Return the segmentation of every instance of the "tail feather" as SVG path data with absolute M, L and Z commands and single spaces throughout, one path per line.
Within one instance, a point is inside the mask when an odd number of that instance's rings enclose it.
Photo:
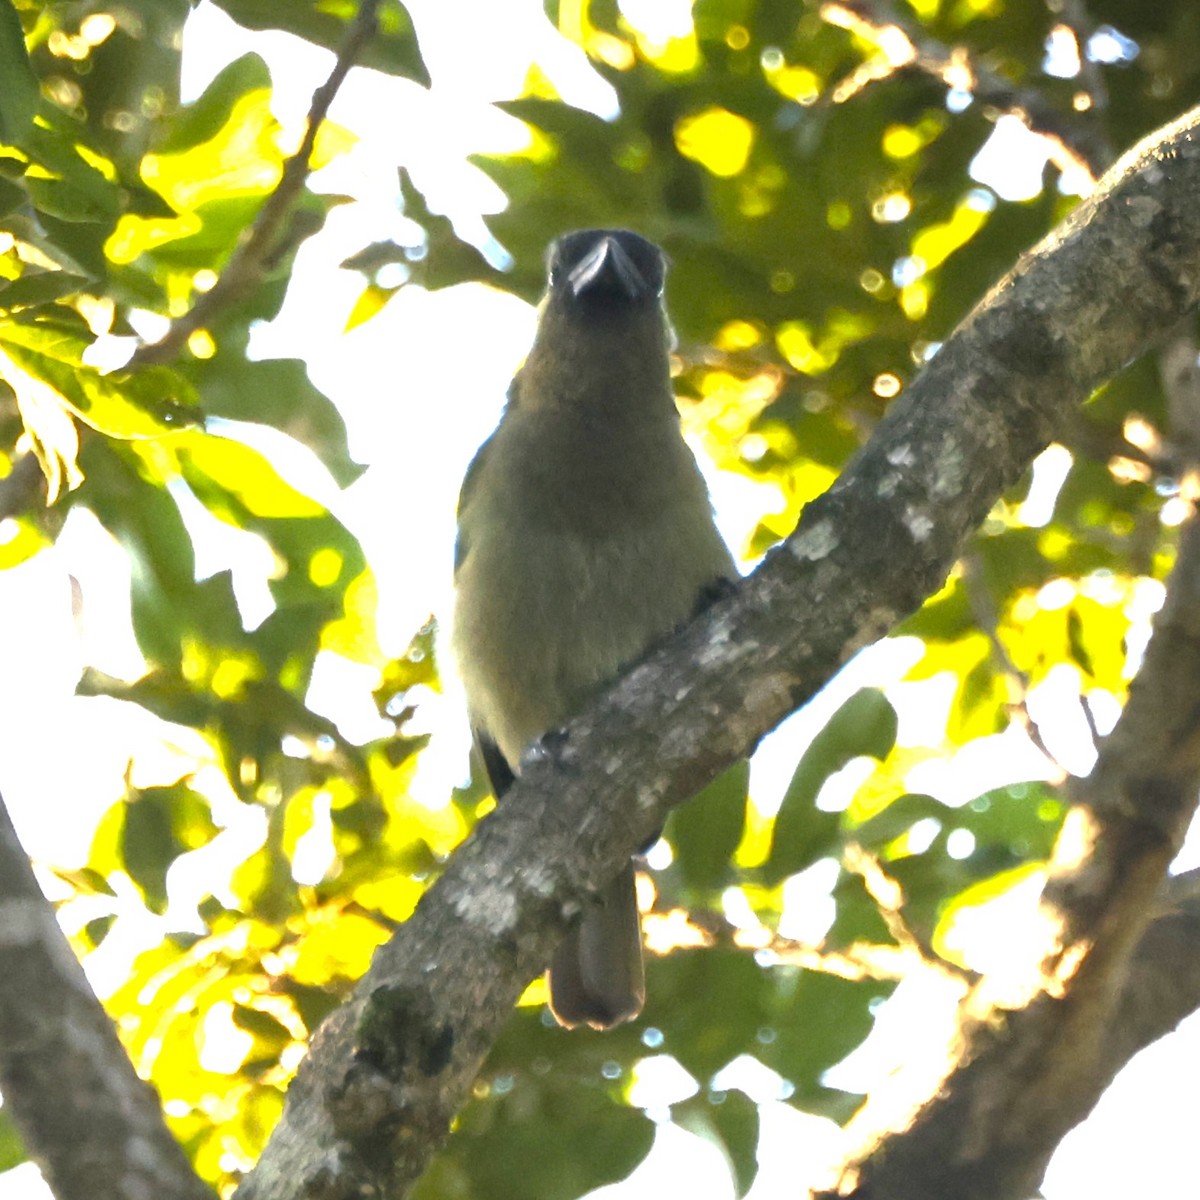
M 644 1003 L 645 988 L 640 921 L 637 907 L 634 868 L 632 861 L 603 892 L 600 904 L 588 910 L 581 921 L 556 950 L 549 972 L 550 1007 L 558 1021 L 569 1028 L 583 1023 L 597 1029 L 606 1029 L 637 1017 Z

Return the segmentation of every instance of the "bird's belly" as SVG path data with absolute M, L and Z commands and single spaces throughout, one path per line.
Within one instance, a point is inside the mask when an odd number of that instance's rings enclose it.
M 701 590 L 715 578 L 732 572 L 728 554 L 708 521 L 673 521 L 669 515 L 638 530 L 624 529 L 619 537 L 585 538 L 557 531 L 508 528 L 474 547 L 462 571 L 478 571 L 488 588 L 470 587 L 471 609 L 457 613 L 453 645 L 471 704 L 473 721 L 491 736 L 512 765 L 533 739 L 566 720 L 603 684 L 643 653 L 648 645 L 691 617 Z

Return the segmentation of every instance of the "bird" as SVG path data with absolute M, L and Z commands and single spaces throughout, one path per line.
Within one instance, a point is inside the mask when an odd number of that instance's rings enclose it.
M 707 484 L 682 434 L 670 373 L 674 336 L 663 304 L 667 259 L 656 244 L 627 229 L 586 229 L 553 240 L 547 254 L 548 280 L 532 345 L 510 386 L 501 419 L 469 465 L 460 491 L 455 559 L 455 606 L 450 644 L 462 682 L 474 740 L 498 801 L 520 772 L 522 755 L 532 744 L 554 732 L 656 641 L 686 623 L 710 597 L 738 576 L 732 555 L 717 528 Z M 607 1029 L 639 1016 L 646 994 L 633 858 L 559 944 L 548 969 L 549 1006 L 560 1025 Z

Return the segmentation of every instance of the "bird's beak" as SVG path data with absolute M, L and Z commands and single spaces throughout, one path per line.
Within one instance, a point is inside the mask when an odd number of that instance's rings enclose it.
M 650 289 L 646 280 L 617 241 L 611 237 L 603 237 L 567 276 L 572 293 L 577 297 L 590 290 L 597 289 L 617 290 L 624 293 L 631 301 L 646 295 Z

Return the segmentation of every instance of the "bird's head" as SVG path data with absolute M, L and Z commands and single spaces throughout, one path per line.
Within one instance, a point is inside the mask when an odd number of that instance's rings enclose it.
M 573 232 L 558 238 L 550 247 L 547 303 L 582 315 L 592 320 L 636 314 L 660 305 L 665 275 L 665 259 L 658 247 L 639 235 L 627 230 L 592 229 Z
M 539 310 L 538 329 L 532 349 L 509 394 L 510 403 L 528 409 L 568 407 L 578 412 L 628 413 L 638 417 L 663 408 L 649 398 L 660 400 L 673 414 L 669 355 L 674 339 L 662 301 L 666 263 L 657 245 L 627 230 L 593 229 L 568 233 L 552 243 L 548 253 L 548 288 Z

